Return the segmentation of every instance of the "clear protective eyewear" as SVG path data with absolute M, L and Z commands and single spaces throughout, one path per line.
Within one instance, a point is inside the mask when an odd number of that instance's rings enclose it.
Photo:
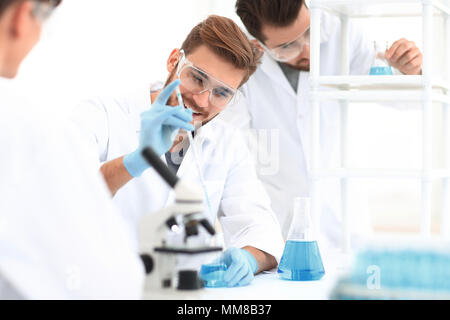
M 181 50 L 181 56 L 177 68 L 177 75 L 180 80 L 183 87 L 194 94 L 201 94 L 206 91 L 209 91 L 209 100 L 211 104 L 218 108 L 224 108 L 233 101 L 238 89 L 233 88 L 221 81 L 213 77 L 206 72 L 194 66 L 186 57 L 183 50 Z
M 33 15 L 42 21 L 44 21 L 48 19 L 51 15 L 56 7 L 58 7 L 62 1 L 63 0 L 35 0 L 33 1 L 34 5 L 33 10 Z
M 295 39 L 289 42 L 271 49 L 267 48 L 264 44 L 260 42 L 263 47 L 270 55 L 274 59 L 280 62 L 286 62 L 291 60 L 298 56 L 304 49 L 305 46 L 309 46 L 310 42 L 310 27 L 308 27 L 306 31 L 305 31 L 299 36 Z

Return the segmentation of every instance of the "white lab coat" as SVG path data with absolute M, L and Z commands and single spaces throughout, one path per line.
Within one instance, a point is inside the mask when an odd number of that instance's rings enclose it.
M 243 94 L 237 103 L 223 112 L 219 117 L 244 130 L 251 128 L 252 133 L 257 135 L 250 147 L 252 152 L 257 158 L 257 171 L 271 199 L 272 205 L 282 227 L 283 237 L 287 237 L 292 218 L 293 201 L 294 197 L 310 195 L 309 175 L 311 147 L 310 143 L 311 119 L 309 72 L 300 72 L 297 95 L 293 89 L 277 63 L 265 53 L 262 63 L 255 73 L 242 88 Z M 339 166 L 340 108 L 338 102 L 330 101 L 321 103 L 320 136 L 321 166 L 327 168 L 335 168 Z M 340 194 L 339 182 L 327 180 L 320 184 L 323 207 L 321 213 L 321 230 L 331 246 L 339 246 L 341 237 Z M 340 75 L 340 31 L 339 20 L 325 12 L 322 16 L 321 41 L 321 60 L 320 70 L 322 75 Z M 350 74 L 368 74 L 374 54 L 371 44 L 366 42 L 358 31 L 350 27 Z M 360 204 L 356 185 L 352 193 L 352 204 L 355 215 L 352 222 L 353 234 L 363 234 L 369 231 L 367 204 L 363 200 Z M 264 155 L 271 151 L 273 158 Z M 266 138 L 272 142 L 267 145 Z
M 271 209 L 269 198 L 257 176 L 250 154 L 244 140 L 232 127 L 216 118 L 197 131 L 194 141 L 202 163 L 202 171 L 211 204 L 212 213 L 205 212 L 213 226 L 218 218 L 222 228 L 226 247 L 253 246 L 274 256 L 279 262 L 284 246 L 279 224 Z M 84 102 L 75 109 L 72 119 L 86 132 L 86 141 L 97 153 L 97 164 L 118 158 L 135 150 L 138 146 L 140 126 L 140 114 L 151 106 L 150 93 L 149 88 L 145 88 L 122 99 L 95 99 Z M 141 176 L 130 181 L 116 193 L 114 200 L 124 216 L 129 222 L 130 227 L 136 234 L 140 218 L 146 214 L 151 214 L 174 202 L 174 194 L 166 184 L 152 168 L 144 172 Z M 180 178 L 201 184 L 193 157 L 192 148 L 188 148 L 177 174 Z M 160 157 L 165 162 L 165 156 Z
M 142 295 L 144 275 L 142 264 L 132 245 L 132 238 L 119 214 L 114 208 L 106 187 L 99 174 L 94 173 L 80 146 L 79 141 L 67 127 L 63 128 L 61 119 L 53 119 L 56 123 L 52 123 L 39 114 L 39 110 L 18 99 L 6 89 L 0 87 L 0 148 L 2 152 L 0 164 L 0 276 L 9 283 L 19 296 L 29 299 L 139 299 Z

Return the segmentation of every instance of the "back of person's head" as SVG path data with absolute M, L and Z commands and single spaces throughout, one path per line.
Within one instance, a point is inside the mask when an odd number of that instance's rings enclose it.
M 0 77 L 12 78 L 16 76 L 20 65 L 24 59 L 40 39 L 41 28 L 42 22 L 48 18 L 54 9 L 60 4 L 62 0 L 0 0 L 0 72 Z
M 262 54 L 257 48 L 247 37 L 235 22 L 228 18 L 215 15 L 211 15 L 206 19 L 193 28 L 181 46 L 187 56 L 194 51 L 200 46 L 205 45 L 216 54 L 233 65 L 237 69 L 246 71 L 246 75 L 241 83 L 242 86 L 256 70 L 261 58 Z
M 27 1 L 36 2 L 48 3 L 54 7 L 58 6 L 62 1 L 63 0 L 0 0 L 0 17 L 4 12 L 10 5 L 18 3 Z
M 263 42 L 266 40 L 262 32 L 263 25 L 269 25 L 275 27 L 285 27 L 291 25 L 297 18 L 301 8 L 304 4 L 304 0 L 237 0 L 235 6 L 236 12 L 249 33 L 257 39 Z
M 0 0 L 0 18 L 6 10 L 7 9 L 12 5 L 22 3 L 28 1 L 37 3 L 41 2 L 42 3 L 47 3 L 53 6 L 54 7 L 58 6 L 61 2 L 63 0 Z

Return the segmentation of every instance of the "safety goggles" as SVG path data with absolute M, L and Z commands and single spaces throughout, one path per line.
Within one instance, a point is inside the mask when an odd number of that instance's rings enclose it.
M 267 48 L 264 44 L 260 42 L 263 47 L 269 54 L 272 58 L 278 61 L 282 62 L 286 62 L 291 60 L 298 56 L 304 49 L 305 47 L 310 45 L 310 28 L 308 27 L 306 31 L 305 31 L 295 39 L 285 44 L 276 47 L 271 49 Z
M 55 8 L 59 6 L 62 1 L 63 0 L 34 0 L 33 15 L 42 21 L 44 21 L 48 19 L 51 15 Z
M 209 90 L 209 102 L 217 108 L 224 108 L 233 101 L 235 96 L 236 96 L 237 90 L 229 86 L 223 82 L 213 77 L 206 72 L 194 66 L 186 57 L 183 50 L 181 50 L 181 57 L 178 64 L 177 71 L 177 75 L 181 82 L 181 84 L 185 89 L 194 94 L 201 94 Z

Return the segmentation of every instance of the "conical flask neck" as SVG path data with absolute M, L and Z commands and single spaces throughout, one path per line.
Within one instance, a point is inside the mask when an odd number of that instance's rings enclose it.
M 288 240 L 309 241 L 316 240 L 313 230 L 314 230 L 310 213 L 310 198 L 295 198 L 294 203 L 293 210 L 293 214 L 292 221 L 288 235 Z

